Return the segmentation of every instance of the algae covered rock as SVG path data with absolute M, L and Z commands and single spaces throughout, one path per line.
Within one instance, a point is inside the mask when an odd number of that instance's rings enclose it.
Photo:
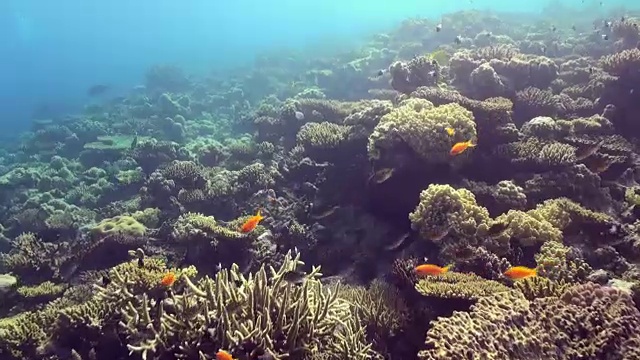
M 11 275 L 7 274 L 0 274 L 0 294 L 5 293 L 11 290 L 17 283 L 17 278 Z

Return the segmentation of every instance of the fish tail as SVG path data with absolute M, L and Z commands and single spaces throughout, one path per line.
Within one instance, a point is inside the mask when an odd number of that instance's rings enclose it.
M 450 264 L 446 266 L 443 269 L 443 273 L 447 273 L 453 265 L 454 264 Z
M 261 217 L 261 209 L 258 209 L 256 216 L 259 217 Z
M 476 147 L 474 146 L 478 145 L 471 140 L 468 140 L 467 142 L 467 146 L 470 147 Z

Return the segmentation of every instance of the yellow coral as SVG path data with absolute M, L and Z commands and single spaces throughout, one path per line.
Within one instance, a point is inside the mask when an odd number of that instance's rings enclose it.
M 419 231 L 422 237 L 433 242 L 442 244 L 444 247 L 443 252 L 453 255 L 466 248 L 483 245 L 488 240 L 477 236 L 490 227 L 491 219 L 486 208 L 477 205 L 474 194 L 465 189 L 455 189 L 448 185 L 433 184 L 420 193 L 420 202 L 414 211 L 409 216 L 413 228 Z
M 379 158 L 381 150 L 388 150 L 401 143 L 406 143 L 422 158 L 429 162 L 447 162 L 457 159 L 465 158 L 466 154 L 452 158 L 450 154 L 451 147 L 457 142 L 470 140 L 475 141 L 477 133 L 473 114 L 465 108 L 455 103 L 434 107 L 432 103 L 426 100 L 412 98 L 401 103 L 399 107 L 382 117 L 380 121 L 369 138 L 368 151 L 371 158 Z M 456 131 L 454 136 L 448 136 L 446 128 L 452 128 Z
M 501 242 L 508 243 L 511 238 L 517 239 L 522 246 L 529 246 L 550 241 L 562 241 L 562 232 L 545 219 L 537 218 L 526 212 L 515 210 L 511 210 L 499 216 L 496 221 L 508 224 L 507 229 L 495 238 Z
M 132 216 L 115 216 L 115 217 L 102 220 L 101 222 L 91 229 L 91 234 L 97 237 L 103 237 L 113 235 L 120 235 L 137 236 L 139 237 L 144 235 L 146 231 L 146 227 L 139 222 Z
M 513 291 L 510 288 L 496 281 L 488 280 L 474 274 L 449 272 L 438 276 L 428 276 L 418 281 L 416 285 L 416 290 L 421 294 L 425 296 L 430 297 L 476 301 L 480 298 L 486 296 L 501 292 Z

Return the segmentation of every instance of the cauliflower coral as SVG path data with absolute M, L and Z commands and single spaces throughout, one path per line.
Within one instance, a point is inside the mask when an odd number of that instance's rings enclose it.
M 380 121 L 369 138 L 368 151 L 370 158 L 377 159 L 381 157 L 381 151 L 388 151 L 404 142 L 418 155 L 425 160 L 432 163 L 439 163 L 451 161 L 450 150 L 453 144 L 464 141 L 475 140 L 477 134 L 475 121 L 472 112 L 457 104 L 453 103 L 436 107 L 428 100 L 412 98 L 404 101 L 394 110 L 382 117 Z M 451 136 L 447 133 L 447 127 L 452 129 L 456 132 Z M 464 154 L 453 159 L 465 158 Z

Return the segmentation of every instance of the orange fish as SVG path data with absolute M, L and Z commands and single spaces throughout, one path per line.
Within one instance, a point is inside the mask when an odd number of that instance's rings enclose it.
M 454 156 L 463 153 L 467 148 L 476 146 L 477 145 L 473 144 L 471 140 L 470 140 L 463 142 L 459 142 L 453 145 L 453 146 L 450 151 L 450 155 Z
M 174 283 L 176 280 L 176 276 L 174 272 L 172 271 L 168 271 L 163 277 L 160 282 L 161 284 L 162 285 L 166 287 L 171 287 Z
M 265 219 L 264 218 L 261 214 L 260 210 L 259 209 L 256 215 L 251 217 L 241 226 L 240 231 L 240 232 L 245 233 L 247 233 L 253 231 L 261 220 Z
M 231 354 L 228 352 L 224 350 L 219 350 L 216 354 L 216 360 L 234 360 Z
M 455 129 L 451 128 L 452 127 L 448 127 L 446 128 L 445 129 L 445 130 L 449 136 L 454 136 L 455 134 Z
M 512 267 L 505 271 L 504 275 L 509 278 L 513 280 L 518 280 L 527 278 L 537 276 L 537 270 L 534 268 L 530 268 L 523 266 L 515 266 L 517 267 Z
M 450 266 L 442 267 L 432 264 L 424 264 L 417 266 L 415 269 L 415 273 L 420 276 L 425 276 L 429 275 L 434 276 L 443 274 L 447 272 L 448 272 Z

